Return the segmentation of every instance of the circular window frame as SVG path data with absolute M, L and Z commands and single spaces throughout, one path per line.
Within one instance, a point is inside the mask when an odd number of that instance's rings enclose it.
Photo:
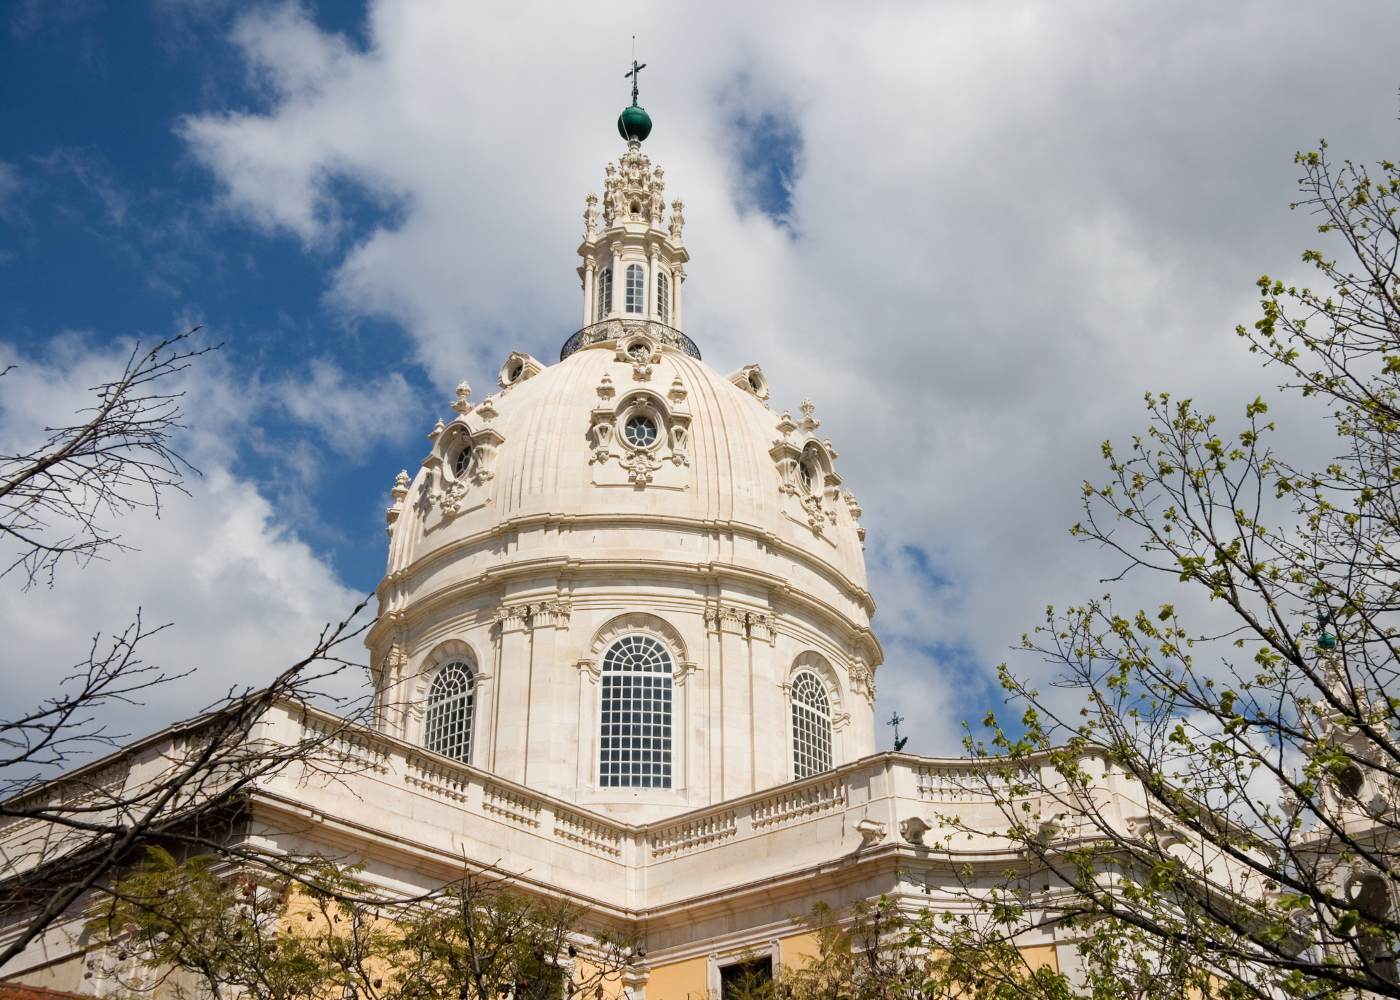
M 650 363 L 654 352 L 652 346 L 646 340 L 639 338 L 627 343 L 623 349 L 624 353 L 630 361 L 641 364 Z
M 664 424 L 659 417 L 649 406 L 637 406 L 629 409 L 621 422 L 623 443 L 630 449 L 637 452 L 647 452 L 654 451 L 662 441 Z M 630 439 L 628 428 L 634 421 L 647 420 L 653 426 L 654 436 L 649 444 L 639 444 Z

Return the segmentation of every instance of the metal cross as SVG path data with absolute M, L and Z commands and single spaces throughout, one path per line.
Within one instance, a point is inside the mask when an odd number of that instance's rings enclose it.
M 629 72 L 625 74 L 625 78 L 631 77 L 632 81 L 632 105 L 635 106 L 638 104 L 639 91 L 638 84 L 640 70 L 646 68 L 646 64 L 639 64 L 634 58 L 632 62 L 632 68 Z
M 894 728 L 894 748 L 897 752 L 902 750 L 908 739 L 908 737 L 901 739 L 899 732 L 899 725 L 907 719 L 899 715 L 897 711 L 892 713 L 891 717 L 887 724 Z

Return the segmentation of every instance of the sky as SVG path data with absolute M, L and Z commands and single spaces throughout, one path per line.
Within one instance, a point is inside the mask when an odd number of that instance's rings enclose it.
M 963 721 L 1000 706 L 994 667 L 1043 668 L 1013 648 L 1050 605 L 1096 597 L 1118 566 L 1069 536 L 1083 480 L 1103 477 L 1099 442 L 1142 429 L 1144 391 L 1171 390 L 1231 417 L 1274 384 L 1232 331 L 1257 315 L 1255 278 L 1296 273 L 1313 224 L 1288 208 L 1298 175 L 1292 155 L 1325 136 L 1338 154 L 1372 162 L 1400 148 L 1400 7 L 1390 3 L 1083 3 L 473 4 L 432 0 L 303 3 L 202 0 L 14 0 L 0 17 L 0 363 L 17 365 L 0 386 L 0 442 L 8 450 L 68 416 L 132 347 L 199 324 L 201 343 L 222 345 L 186 375 L 184 451 L 201 473 L 155 517 L 142 512 L 120 524 L 129 550 L 30 590 L 0 579 L 0 684 L 16 704 L 42 696 L 102 636 L 141 615 L 172 624 L 145 652 L 171 671 L 197 670 L 121 720 L 134 731 L 158 727 L 229 687 L 264 682 L 377 584 L 385 558 L 384 509 L 395 472 L 413 466 L 460 378 L 485 386 L 511 349 L 551 360 L 578 322 L 577 247 L 585 198 L 622 150 L 615 129 L 635 34 L 644 103 L 656 124 L 645 149 L 687 208 L 686 329 L 720 372 L 760 362 L 779 410 L 809 398 L 839 454 L 838 471 L 864 508 L 869 570 L 887 662 L 878 675 L 880 720 L 898 711 L 912 751 L 956 755 Z M 1326 448 L 1316 415 L 1282 406 L 1280 436 L 1304 450 Z

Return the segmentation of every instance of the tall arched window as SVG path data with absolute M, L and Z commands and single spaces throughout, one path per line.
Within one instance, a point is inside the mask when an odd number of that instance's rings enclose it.
M 626 297 L 625 302 L 626 312 L 638 314 L 643 313 L 645 296 L 645 287 L 644 268 L 639 264 L 629 264 L 626 271 Z
M 830 703 L 821 681 L 813 673 L 801 672 L 795 677 L 792 684 L 792 718 L 794 779 L 799 779 L 830 770 L 832 765 L 832 733 Z
M 610 646 L 603 656 L 599 773 L 599 784 L 605 787 L 631 787 L 670 788 L 672 781 L 672 656 L 654 637 L 637 634 L 622 637 Z
M 665 324 L 670 324 L 670 305 L 669 280 L 665 271 L 657 271 L 657 312 L 659 321 Z
M 602 321 L 612 310 L 612 271 L 610 267 L 599 272 L 597 279 L 595 320 Z
M 463 762 L 469 762 L 471 752 L 474 696 L 474 675 L 469 665 L 460 661 L 451 661 L 440 668 L 430 687 L 424 734 L 424 744 L 428 750 Z

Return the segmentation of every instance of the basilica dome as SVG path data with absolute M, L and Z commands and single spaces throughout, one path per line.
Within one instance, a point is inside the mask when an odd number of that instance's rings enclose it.
M 859 505 L 841 483 L 831 442 L 819 437 L 814 405 L 774 412 L 767 380 L 756 363 L 722 376 L 683 330 L 684 206 L 662 200 L 663 181 L 633 136 L 618 164 L 607 167 L 600 221 L 597 196 L 588 197 L 579 270 L 584 324 L 549 365 L 518 351 L 504 359 L 493 391 L 476 403 L 466 381 L 458 387 L 451 420 L 439 420 L 415 474 L 401 473 L 392 494 L 388 572 L 378 591 L 381 615 L 369 639 L 384 729 L 433 753 L 603 811 L 641 820 L 681 811 L 815 774 L 873 751 L 873 676 L 882 656 L 871 629 Z

